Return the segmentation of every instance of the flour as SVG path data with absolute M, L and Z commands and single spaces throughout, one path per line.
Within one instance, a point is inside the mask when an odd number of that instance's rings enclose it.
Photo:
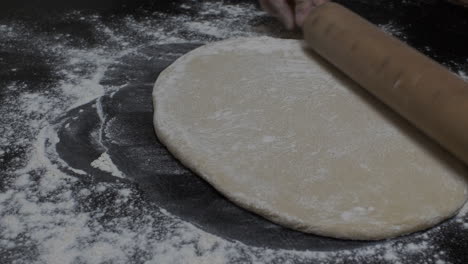
M 468 73 L 460 70 L 459 72 L 458 70 L 458 75 L 463 79 L 468 82 Z
M 403 30 L 404 28 L 392 21 L 385 24 L 381 24 L 377 25 L 380 29 L 387 33 L 403 40 L 407 39 L 406 38 L 406 37 Z
M 123 56 L 132 52 L 142 45 L 184 42 L 206 42 L 231 37 L 265 35 L 265 31 L 257 26 L 257 18 L 265 19 L 264 14 L 253 10 L 255 6 L 248 4 L 230 4 L 208 1 L 184 1 L 183 9 L 196 10 L 207 15 L 192 16 L 184 14 L 171 16 L 161 13 L 148 14 L 144 19 L 128 16 L 117 18 L 110 23 L 99 15 L 79 12 L 72 12 L 60 18 L 64 24 L 80 21 L 98 36 L 94 42 L 71 35 L 64 31 L 44 32 L 32 25 L 22 21 L 0 21 L 0 48 L 12 52 L 34 46 L 35 56 L 44 56 L 44 69 L 51 71 L 52 79 L 26 82 L 0 80 L 0 234 L 0 263 L 239 263 L 289 263 L 331 263 L 367 263 L 376 259 L 381 263 L 445 263 L 446 257 L 440 251 L 437 238 L 442 231 L 437 227 L 423 234 L 417 234 L 411 240 L 409 248 L 405 239 L 391 240 L 377 246 L 331 252 L 276 250 L 249 246 L 212 235 L 144 201 L 138 188 L 121 183 L 106 183 L 86 184 L 61 170 L 47 158 L 56 155 L 54 146 L 58 143 L 53 122 L 70 109 L 117 90 L 126 83 L 115 86 L 104 85 L 102 78 L 109 66 Z M 22 58 L 18 58 L 18 64 L 9 66 L 12 73 L 31 74 L 29 66 L 21 64 Z M 456 217 L 461 230 L 468 224 L 467 209 Z M 203 34 L 191 21 L 209 27 L 211 35 Z M 101 204 L 101 210 L 91 210 L 90 204 Z M 107 166 L 111 173 L 119 174 L 115 167 Z
M 118 169 L 112 161 L 109 155 L 105 152 L 97 159 L 95 160 L 91 163 L 92 168 L 93 167 L 99 169 L 102 171 L 110 173 L 113 176 L 120 178 L 124 178 L 124 174 Z

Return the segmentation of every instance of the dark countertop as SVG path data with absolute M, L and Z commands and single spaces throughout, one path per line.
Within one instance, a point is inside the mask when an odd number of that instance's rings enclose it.
M 337 240 L 300 233 L 276 225 L 233 205 L 202 180 L 179 164 L 156 139 L 152 126 L 151 90 L 158 73 L 178 57 L 203 43 L 238 36 L 268 35 L 279 37 L 301 37 L 298 32 L 287 32 L 275 21 L 255 11 L 255 1 L 89 1 L 57 1 L 9 0 L 0 2 L 0 124 L 0 215 L 5 221 L 0 220 L 0 263 L 62 260 L 66 262 L 136 262 L 152 261 L 170 263 L 192 259 L 206 263 L 219 260 L 210 258 L 218 255 L 229 256 L 225 262 L 241 263 L 254 261 L 280 263 L 290 260 L 294 263 L 419 263 L 442 261 L 446 263 L 468 263 L 467 218 L 452 219 L 431 230 L 389 241 L 374 242 Z M 342 0 L 341 3 L 463 76 L 468 72 L 468 10 L 440 1 L 390 1 Z M 221 238 L 208 250 L 198 249 L 208 236 L 205 232 Z M 115 166 L 106 170 L 103 153 L 107 153 Z M 181 231 L 190 237 L 175 241 Z M 77 219 L 87 218 L 86 223 L 76 224 Z M 185 226 L 185 222 L 193 224 L 197 230 Z M 189 244 L 194 256 L 187 254 Z M 115 171 L 126 174 L 122 179 Z M 161 239 L 163 233 L 172 239 Z

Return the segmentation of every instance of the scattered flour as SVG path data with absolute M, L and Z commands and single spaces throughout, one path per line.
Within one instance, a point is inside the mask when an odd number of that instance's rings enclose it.
M 448 263 L 436 242 L 440 226 L 422 234 L 414 235 L 409 243 L 402 239 L 390 240 L 377 245 L 358 249 L 329 252 L 282 250 L 252 247 L 235 241 L 229 241 L 208 233 L 146 202 L 137 188 L 121 183 L 104 183 L 88 184 L 71 175 L 67 174 L 47 157 L 58 156 L 54 151 L 58 140 L 54 126 L 54 121 L 67 111 L 120 88 L 101 84 L 104 73 L 111 64 L 144 44 L 159 44 L 179 42 L 206 42 L 231 37 L 265 35 L 265 31 L 257 26 L 257 19 L 265 15 L 250 4 L 230 4 L 212 1 L 185 1 L 181 9 L 198 11 L 196 17 L 185 14 L 170 16 L 157 12 L 138 19 L 132 16 L 116 18 L 110 23 L 97 14 L 72 12 L 61 18 L 63 23 L 82 21 L 98 36 L 93 44 L 62 31 L 44 32 L 23 21 L 0 22 L 0 46 L 2 50 L 25 50 L 33 44 L 37 56 L 44 56 L 44 67 L 50 70 L 55 79 L 36 82 L 6 81 L 0 80 L 0 156 L 0 263 L 369 263 Z M 94 167 L 110 173 L 117 177 L 124 177 L 105 152 L 90 164 Z M 461 230 L 468 228 L 467 206 L 456 217 Z M 390 34 L 400 34 L 395 24 L 381 25 Z M 12 74 L 28 70 L 27 65 L 11 65 Z M 93 204 L 100 204 L 100 210 L 94 210 Z M 275 138 L 264 138 L 268 142 Z M 86 172 L 76 170 L 80 175 Z
M 385 32 L 389 34 L 404 40 L 406 37 L 404 33 L 403 32 L 403 28 L 395 23 L 396 22 L 388 22 L 390 23 L 383 24 L 379 24 L 378 27 Z
M 123 174 L 116 166 L 112 161 L 110 156 L 105 152 L 97 159 L 95 160 L 91 163 L 92 168 L 93 167 L 99 169 L 102 171 L 107 172 L 116 177 L 122 178 L 126 177 Z
M 468 82 L 468 73 L 460 70 L 459 72 L 458 70 L 458 75 L 463 79 Z

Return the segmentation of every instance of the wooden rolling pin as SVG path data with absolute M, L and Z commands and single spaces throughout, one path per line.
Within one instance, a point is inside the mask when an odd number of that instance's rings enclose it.
M 355 13 L 338 4 L 329 2 L 318 7 L 307 17 L 303 27 L 304 37 L 308 45 L 334 65 L 367 90 L 463 161 L 468 165 L 468 83 L 444 67 L 421 53 L 381 30 Z

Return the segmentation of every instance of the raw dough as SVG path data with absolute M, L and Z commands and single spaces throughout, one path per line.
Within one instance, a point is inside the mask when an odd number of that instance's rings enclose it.
M 153 92 L 155 129 L 159 138 L 177 158 L 235 203 L 277 223 L 306 232 L 346 239 L 378 239 L 387 238 L 428 228 L 453 215 L 463 204 L 467 196 L 466 170 L 462 165 L 353 83 L 315 55 L 303 49 L 301 41 L 267 38 L 263 37 L 228 40 L 201 47 L 180 58 L 160 75 Z

